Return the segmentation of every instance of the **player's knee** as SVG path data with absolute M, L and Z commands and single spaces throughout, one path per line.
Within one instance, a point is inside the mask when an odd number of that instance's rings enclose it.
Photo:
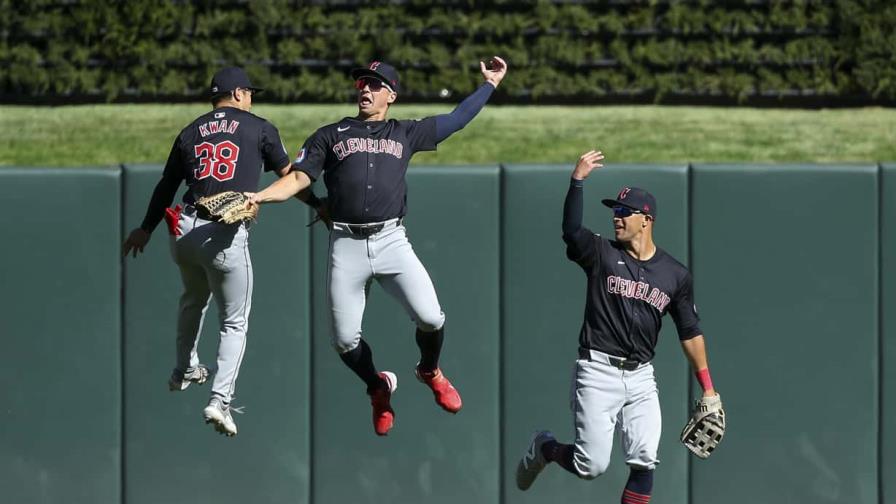
M 648 465 L 650 466 L 639 464 L 628 463 L 630 470 L 635 471 L 639 471 L 644 472 L 653 470 L 656 466 L 654 464 Z
M 592 480 L 600 476 L 605 473 L 607 469 L 607 465 L 593 464 L 593 463 L 586 466 L 582 467 L 576 464 L 577 474 L 581 479 L 588 480 Z
M 445 314 L 440 310 L 427 313 L 422 313 L 416 321 L 416 324 L 419 329 L 424 332 L 434 332 L 440 330 L 444 325 L 446 319 Z
M 360 341 L 360 335 L 341 336 L 334 334 L 331 343 L 334 349 L 337 353 L 342 354 L 350 351 L 357 347 Z
M 630 459 L 625 461 L 632 470 L 639 471 L 651 471 L 657 468 L 655 466 L 661 462 L 655 458 L 657 457 L 651 457 L 647 455 L 633 459 Z
M 655 469 L 659 461 L 657 458 L 656 453 L 648 450 L 641 450 L 627 457 L 626 463 L 629 467 L 634 470 L 649 471 Z
M 582 479 L 589 480 L 595 479 L 606 472 L 609 464 L 609 458 L 596 459 L 578 451 L 574 452 L 573 463 L 577 476 Z

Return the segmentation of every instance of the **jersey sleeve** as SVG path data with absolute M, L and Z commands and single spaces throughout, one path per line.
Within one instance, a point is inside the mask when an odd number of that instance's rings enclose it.
M 436 122 L 436 142 L 439 143 L 443 141 L 455 132 L 465 127 L 481 110 L 485 105 L 495 88 L 491 83 L 485 82 L 476 91 L 462 101 L 451 113 L 435 116 Z
M 322 175 L 328 150 L 327 141 L 323 132 L 320 129 L 308 138 L 296 157 L 293 161 L 291 171 L 301 171 L 307 174 L 312 180 L 316 180 Z
M 581 227 L 573 233 L 563 235 L 563 239 L 567 246 L 566 253 L 568 259 L 578 264 L 584 269 L 588 269 L 599 259 L 600 243 L 601 237 L 595 234 L 589 229 L 585 227 Z
M 583 196 L 584 184 L 582 180 L 571 179 L 569 188 L 564 202 L 562 224 L 563 238 L 567 246 L 566 254 L 569 259 L 586 269 L 594 263 L 598 251 L 599 239 L 592 231 L 582 225 L 583 204 Z
M 436 150 L 437 143 L 436 121 L 435 117 L 428 117 L 421 120 L 414 120 L 402 121 L 406 129 L 406 134 L 411 152 L 428 151 Z
M 678 334 L 680 340 L 687 340 L 702 334 L 702 330 L 699 326 L 699 318 L 694 300 L 693 291 L 693 282 L 691 274 L 687 272 L 678 291 L 670 303 L 669 311 L 677 328 Z
M 148 233 L 152 233 L 163 217 L 165 209 L 171 205 L 181 182 L 185 177 L 185 169 L 180 146 L 180 136 L 173 144 L 160 181 L 156 185 L 145 215 L 140 227 Z
M 261 150 L 264 163 L 264 171 L 275 171 L 280 169 L 289 165 L 289 155 L 281 139 L 278 129 L 271 123 L 265 121 L 262 127 L 261 144 Z

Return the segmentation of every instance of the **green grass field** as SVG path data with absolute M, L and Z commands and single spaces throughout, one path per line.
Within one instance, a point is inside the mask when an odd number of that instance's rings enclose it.
M 608 162 L 741 162 L 778 163 L 868 162 L 896 160 L 896 109 L 873 108 L 825 110 L 804 110 L 652 106 L 558 107 L 489 106 L 464 130 L 445 141 L 436 153 L 421 153 L 414 158 L 417 164 L 529 163 L 572 163 L 587 148 L 603 149 Z M 119 163 L 163 162 L 178 131 L 209 107 L 203 104 L 179 105 L 111 105 L 52 107 L 0 106 L 0 165 L 25 166 L 67 166 L 110 165 Z M 291 154 L 315 128 L 355 113 L 354 105 L 266 105 L 260 103 L 252 111 L 276 123 Z M 418 118 L 451 111 L 453 104 L 393 107 L 390 118 Z

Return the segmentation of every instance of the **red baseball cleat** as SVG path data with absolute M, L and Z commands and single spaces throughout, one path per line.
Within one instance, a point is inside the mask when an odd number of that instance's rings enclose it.
M 390 403 L 391 395 L 397 388 L 397 376 L 391 372 L 385 371 L 378 374 L 385 383 L 385 387 L 378 388 L 370 392 L 371 400 L 373 411 L 372 417 L 375 433 L 380 436 L 385 436 L 393 426 L 394 416 L 394 412 Z
M 436 403 L 445 410 L 451 413 L 457 413 L 462 407 L 462 400 L 458 392 L 446 377 L 442 373 L 440 369 L 438 368 L 430 372 L 423 372 L 419 368 L 415 368 L 415 373 L 419 381 L 430 387 L 433 392 Z

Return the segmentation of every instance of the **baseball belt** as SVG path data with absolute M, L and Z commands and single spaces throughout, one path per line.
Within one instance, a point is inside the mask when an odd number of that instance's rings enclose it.
M 639 368 L 643 364 L 635 360 L 614 357 L 598 351 L 579 347 L 578 354 L 580 359 L 596 362 L 603 362 L 621 370 L 629 371 L 633 371 Z

